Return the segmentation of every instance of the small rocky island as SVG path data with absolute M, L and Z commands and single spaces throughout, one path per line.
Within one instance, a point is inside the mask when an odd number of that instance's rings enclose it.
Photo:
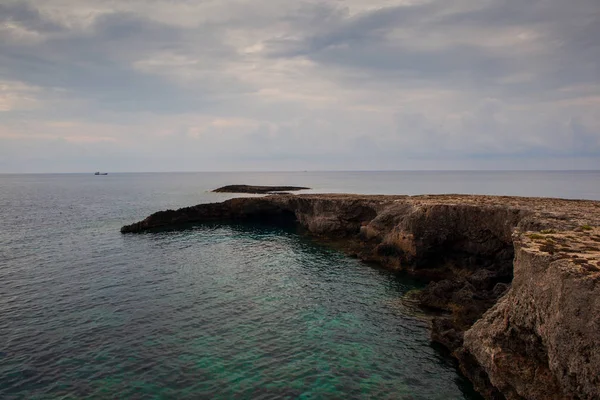
M 202 222 L 251 220 L 276 224 L 294 224 L 311 236 L 341 244 L 346 252 L 367 261 L 375 261 L 388 268 L 401 269 L 428 279 L 431 283 L 418 295 L 421 306 L 442 312 L 432 320 L 432 339 L 448 348 L 477 390 L 487 399 L 600 399 L 600 202 L 558 199 L 457 195 L 395 196 L 282 194 L 255 198 L 237 198 L 223 202 L 158 212 L 139 222 L 122 227 L 121 232 L 128 233 L 178 228 Z
M 240 185 L 229 185 L 213 190 L 213 192 L 218 193 L 237 193 L 260 194 L 270 194 L 287 192 L 304 190 L 311 189 L 306 187 L 286 186 L 262 186 Z

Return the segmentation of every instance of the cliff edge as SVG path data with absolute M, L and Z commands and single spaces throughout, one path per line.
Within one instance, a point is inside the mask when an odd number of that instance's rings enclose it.
M 428 278 L 431 282 L 420 295 L 421 306 L 442 311 L 443 315 L 432 320 L 432 339 L 446 346 L 458 360 L 461 370 L 487 399 L 600 399 L 600 227 L 600 202 L 558 199 L 454 195 L 409 196 L 319 195 L 279 195 L 258 198 L 239 198 L 224 202 L 158 212 L 141 221 L 121 228 L 123 233 L 179 228 L 191 224 L 212 221 L 255 220 L 274 223 L 295 223 L 310 234 L 340 243 L 347 252 L 369 261 L 376 261 L 389 268 L 400 269 Z

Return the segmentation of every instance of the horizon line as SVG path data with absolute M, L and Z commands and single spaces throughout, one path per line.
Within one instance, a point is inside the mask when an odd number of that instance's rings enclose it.
M 392 169 L 370 170 L 353 170 L 333 169 L 331 170 L 184 170 L 162 171 L 100 171 L 112 174 L 151 174 L 186 173 L 325 173 L 338 172 L 342 173 L 371 172 L 600 172 L 600 169 L 417 169 L 413 170 L 407 169 Z M 0 172 L 0 175 L 42 175 L 65 174 L 93 174 L 98 171 L 59 172 Z

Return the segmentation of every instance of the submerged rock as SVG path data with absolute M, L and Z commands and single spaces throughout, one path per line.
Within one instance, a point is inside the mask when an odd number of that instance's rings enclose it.
M 179 228 L 189 224 L 213 221 L 255 220 L 272 223 L 295 223 L 309 233 L 339 245 L 346 251 L 364 260 L 377 262 L 389 268 L 403 270 L 432 280 L 420 296 L 421 305 L 445 313 L 432 321 L 432 339 L 446 346 L 458 360 L 461 370 L 487 399 L 600 399 L 600 208 L 600 202 L 553 199 L 455 195 L 423 196 L 299 195 L 279 195 L 257 198 L 244 198 L 155 213 L 144 220 L 121 228 L 123 233 Z

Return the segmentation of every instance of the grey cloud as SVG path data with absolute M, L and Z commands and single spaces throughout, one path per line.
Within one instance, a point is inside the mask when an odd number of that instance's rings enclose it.
M 15 23 L 29 30 L 36 32 L 58 32 L 64 29 L 59 25 L 42 17 L 38 10 L 34 8 L 27 3 L 23 2 L 10 2 L 5 4 L 0 4 L 0 24 Z
M 313 54 L 324 51 L 331 47 L 335 47 L 357 43 L 363 43 L 372 44 L 383 40 L 386 33 L 393 27 L 411 21 L 411 25 L 427 16 L 428 12 L 435 8 L 429 3 L 428 5 L 405 6 L 387 7 L 353 16 L 345 12 L 334 12 L 335 8 L 327 8 L 326 12 L 329 17 L 319 22 L 323 23 L 311 27 L 311 30 L 300 30 L 304 37 L 292 39 L 276 39 L 269 41 L 270 55 L 276 57 L 288 57 Z M 318 15 L 322 15 L 323 10 L 317 9 L 310 10 Z
M 143 75 L 121 64 L 106 60 L 58 60 L 28 53 L 23 53 L 16 49 L 1 49 L 0 61 L 4 66 L 15 70 L 11 75 L 13 79 L 27 82 L 42 87 L 57 87 L 67 90 L 69 95 L 79 99 L 92 101 L 96 106 L 105 109 L 128 111 L 143 111 L 166 112 L 183 111 L 197 109 L 212 102 L 196 94 L 181 91 L 161 77 Z
M 600 4 L 595 0 L 577 0 L 573 2 L 549 1 L 518 1 L 508 0 L 493 2 L 472 2 L 464 11 L 446 2 L 431 2 L 420 5 L 388 7 L 350 17 L 337 14 L 337 19 L 298 39 L 270 41 L 270 56 L 275 57 L 307 57 L 322 65 L 370 72 L 372 80 L 429 81 L 455 88 L 474 89 L 503 96 L 516 95 L 539 96 L 566 86 L 597 82 L 600 59 L 600 43 L 593 38 L 600 37 Z M 539 31 L 542 36 L 536 44 L 538 51 L 517 54 L 507 46 L 503 48 L 478 44 L 451 44 L 428 48 L 415 46 L 410 39 L 389 38 L 390 31 L 398 29 L 408 32 L 414 37 L 423 37 L 435 33 L 451 37 L 459 30 L 471 29 L 474 38 L 498 27 L 513 28 L 515 36 L 527 30 Z M 504 81 L 518 73 L 528 73 L 532 79 L 512 84 Z
M 464 10 L 458 9 L 444 14 L 432 20 L 439 27 L 458 25 L 474 27 L 487 28 L 492 26 L 501 27 L 521 27 L 525 25 L 540 24 L 552 24 L 558 27 L 573 23 L 581 23 L 581 18 L 586 16 L 598 19 L 598 5 L 596 0 L 573 0 L 568 2 L 552 0 L 500 0 L 485 2 L 472 2 L 468 8 Z
M 64 167 L 73 170 L 84 162 L 80 149 L 127 169 L 141 169 L 157 160 L 178 169 L 206 168 L 203 159 L 228 170 L 247 161 L 277 169 L 277 165 L 315 165 L 359 168 L 409 168 L 420 157 L 422 166 L 441 158 L 454 165 L 475 165 L 483 159 L 495 157 L 510 166 L 510 159 L 532 157 L 586 158 L 585 165 L 600 165 L 600 121 L 592 113 L 598 92 L 600 56 L 600 6 L 596 0 L 476 1 L 449 2 L 440 0 L 357 11 L 340 2 L 304 1 L 282 3 L 262 0 L 250 2 L 232 1 L 213 18 L 209 15 L 179 23 L 177 15 L 162 19 L 149 12 L 151 6 L 169 7 L 170 2 L 128 2 L 127 11 L 114 11 L 98 16 L 90 26 L 75 28 L 53 22 L 44 11 L 44 3 L 22 1 L 0 4 L 0 23 L 16 25 L 40 34 L 40 41 L 20 41 L 18 35 L 0 42 L 0 80 L 22 82 L 42 89 L 34 94 L 44 107 L 25 111 L 7 111 L 0 123 L 0 148 L 8 142 L 1 137 L 3 127 L 24 136 L 42 161 L 46 145 L 34 138 L 47 120 L 75 120 L 92 125 L 109 122 L 137 129 L 123 142 L 75 144 L 58 140 L 47 148 L 65 159 Z M 2 154 L 4 164 L 26 165 L 27 148 L 11 135 L 10 154 Z M 496 41 L 496 35 L 515 36 L 521 33 L 535 33 L 526 45 Z M 32 124 L 28 131 L 15 124 L 26 119 Z M 73 1 L 73 8 L 92 1 Z M 47 158 L 43 168 L 50 168 L 52 156 Z M 105 11 L 113 3 L 102 2 Z
M 0 44 L 0 72 L 5 76 L 42 87 L 57 87 L 68 90 L 73 96 L 92 101 L 102 108 L 123 111 L 149 111 L 163 113 L 192 111 L 209 107 L 218 100 L 215 94 L 230 91 L 242 93 L 250 90 L 232 79 L 215 80 L 208 75 L 204 83 L 204 90 L 192 91 L 174 84 L 163 76 L 142 73 L 132 67 L 132 63 L 139 59 L 152 56 L 158 51 L 168 51 L 187 55 L 193 51 L 206 55 L 206 64 L 212 63 L 213 75 L 218 75 L 218 65 L 220 61 L 234 57 L 235 53 L 207 28 L 196 30 L 179 28 L 146 19 L 130 13 L 113 13 L 99 16 L 90 29 L 84 32 L 74 31 L 64 31 L 59 35 L 49 36 L 44 42 L 32 44 L 5 42 Z M 36 17 L 40 25 L 46 23 L 37 12 L 23 5 L 21 13 Z

